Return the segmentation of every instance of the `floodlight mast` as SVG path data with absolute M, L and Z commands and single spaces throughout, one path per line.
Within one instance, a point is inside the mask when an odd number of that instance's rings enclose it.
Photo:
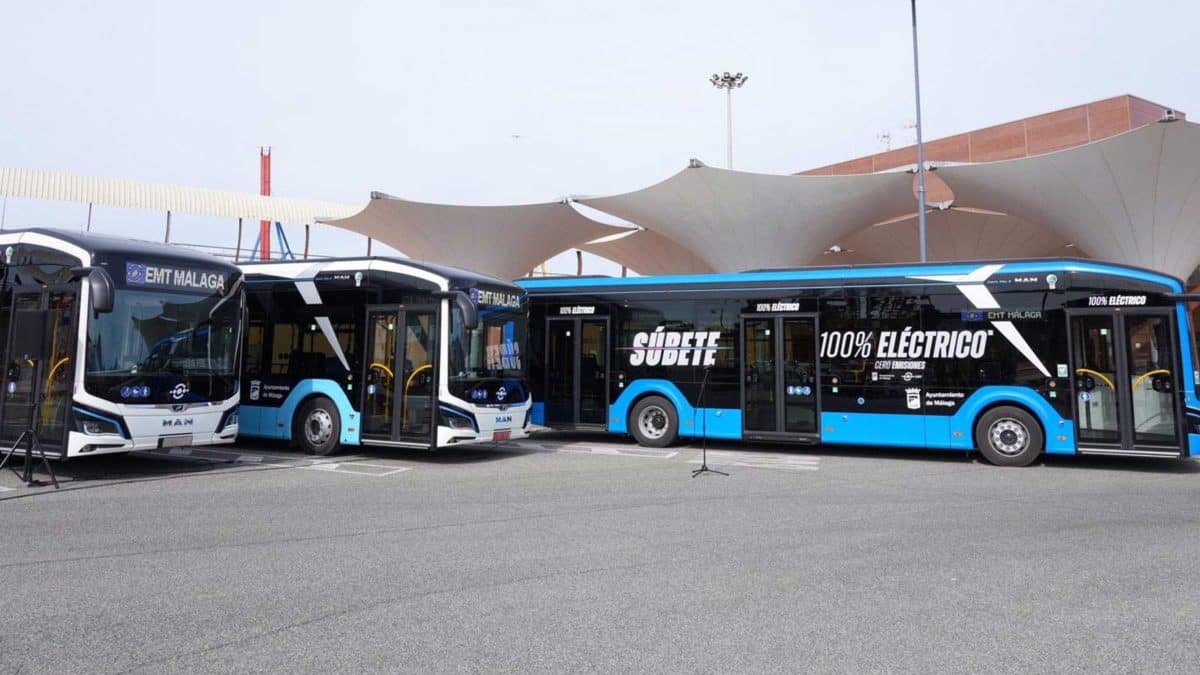
M 732 75 L 727 71 L 722 74 L 713 74 L 710 78 L 710 82 L 714 87 L 725 90 L 727 95 L 727 168 L 733 169 L 733 143 L 732 120 L 732 88 L 741 88 L 748 80 L 748 76 L 740 72 Z
M 919 75 L 916 0 L 911 0 L 915 98 L 916 112 L 916 135 L 918 187 L 918 210 L 920 261 L 927 262 L 926 198 L 925 172 L 922 133 Z

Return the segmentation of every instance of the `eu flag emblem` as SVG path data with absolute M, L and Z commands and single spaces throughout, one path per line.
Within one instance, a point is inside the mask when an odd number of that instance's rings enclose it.
M 126 262 L 126 284 L 144 285 L 146 281 L 147 268 L 145 264 Z

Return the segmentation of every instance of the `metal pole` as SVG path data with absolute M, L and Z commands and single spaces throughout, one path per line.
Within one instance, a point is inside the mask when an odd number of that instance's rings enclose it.
M 310 238 L 310 225 L 305 223 L 305 239 L 303 259 L 307 260 L 309 256 Z
M 166 223 L 165 232 L 164 243 L 169 243 L 171 222 L 171 212 L 169 209 L 166 213 Z
M 926 200 L 925 169 L 923 147 L 921 117 L 917 29 L 916 0 L 911 0 L 914 67 L 914 76 L 916 111 L 916 123 L 918 190 L 920 262 L 927 262 Z
M 271 146 L 260 146 L 260 194 L 268 197 L 271 193 Z M 259 247 L 261 261 L 269 260 L 271 256 L 271 241 L 270 220 L 260 220 Z
M 367 255 L 369 258 L 372 254 L 372 238 L 368 236 L 367 241 Z
M 733 143 L 732 120 L 732 87 L 726 88 L 727 94 L 727 168 L 733 169 Z
M 235 262 L 240 262 L 240 254 L 243 232 L 243 218 L 239 217 L 238 220 L 238 228 L 237 243 L 235 251 Z
M 86 229 L 87 232 L 90 232 L 92 221 L 93 207 L 93 203 L 89 202 L 88 209 L 88 213 Z

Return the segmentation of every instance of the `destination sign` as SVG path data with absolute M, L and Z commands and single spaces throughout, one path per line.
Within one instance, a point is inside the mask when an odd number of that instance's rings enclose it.
M 125 280 L 127 285 L 170 287 L 191 290 L 204 290 L 225 293 L 226 279 L 223 273 L 134 262 L 126 262 L 126 275 Z
M 492 290 L 476 288 L 471 288 L 470 293 L 471 300 L 476 304 L 481 305 L 509 307 L 517 308 L 521 306 L 522 296 L 518 294 Z

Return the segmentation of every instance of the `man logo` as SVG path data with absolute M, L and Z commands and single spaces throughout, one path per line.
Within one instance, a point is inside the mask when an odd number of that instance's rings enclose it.
M 188 394 L 190 389 L 186 383 L 178 383 L 172 388 L 171 393 L 172 399 L 179 400 Z
M 177 428 L 190 427 L 194 426 L 194 418 L 175 418 L 171 419 L 162 419 L 162 427 L 167 428 Z

